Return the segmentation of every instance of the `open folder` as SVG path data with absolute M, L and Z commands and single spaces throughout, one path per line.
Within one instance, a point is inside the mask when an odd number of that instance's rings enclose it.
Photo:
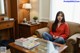
M 58 50 L 57 50 L 52 42 L 48 41 L 47 48 L 47 53 L 59 53 Z

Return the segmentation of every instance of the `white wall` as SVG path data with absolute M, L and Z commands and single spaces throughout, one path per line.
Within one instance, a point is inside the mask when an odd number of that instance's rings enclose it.
M 50 16 L 49 17 L 50 13 L 50 0 L 39 0 L 40 4 L 39 5 L 39 13 L 40 21 L 48 21 Z
M 39 17 L 39 21 L 48 21 L 48 20 L 50 16 L 49 17 L 50 13 L 50 0 L 30 0 L 31 4 L 32 4 L 32 8 L 30 12 L 31 14 L 30 13 L 31 21 L 34 16 L 38 16 Z
M 0 15 L 1 13 L 1 0 L 0 1 Z
M 33 20 L 34 15 L 35 16 L 39 17 L 39 0 L 30 0 L 32 7 L 32 9 L 30 11 L 30 20 Z

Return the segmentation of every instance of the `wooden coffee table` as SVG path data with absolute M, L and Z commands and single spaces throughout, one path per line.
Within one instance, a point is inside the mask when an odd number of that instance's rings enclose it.
M 47 53 L 47 48 L 46 50 L 47 43 L 48 41 L 41 39 L 36 40 L 39 41 L 41 44 L 37 46 L 32 49 L 28 50 L 30 49 L 24 48 L 15 44 L 13 43 L 15 42 L 13 42 L 9 44 L 11 53 Z M 52 43 L 60 48 L 58 49 L 59 53 L 63 53 L 67 47 L 66 45 L 56 43 Z M 51 49 L 51 48 L 50 47 L 50 49 Z

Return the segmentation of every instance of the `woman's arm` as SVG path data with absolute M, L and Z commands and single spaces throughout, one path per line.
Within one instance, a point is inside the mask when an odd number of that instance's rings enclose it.
M 50 28 L 50 33 L 55 40 L 55 35 L 53 33 L 51 29 Z

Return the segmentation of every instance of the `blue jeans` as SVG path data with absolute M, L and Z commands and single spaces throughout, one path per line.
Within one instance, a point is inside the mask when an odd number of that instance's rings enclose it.
M 45 32 L 42 34 L 42 37 L 46 40 L 47 40 L 58 43 L 63 44 L 65 43 L 65 39 L 64 41 L 63 37 L 61 37 L 54 39 L 49 33 Z

